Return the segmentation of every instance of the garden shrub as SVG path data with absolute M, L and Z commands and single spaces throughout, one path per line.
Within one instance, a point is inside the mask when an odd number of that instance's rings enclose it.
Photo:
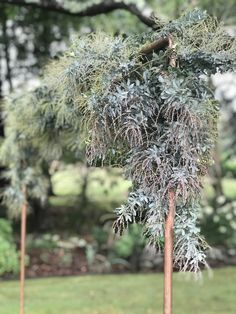
M 0 219 L 0 275 L 2 275 L 6 273 L 16 273 L 18 270 L 18 252 L 17 252 L 13 237 L 12 229 L 11 225 L 9 221 L 5 219 Z

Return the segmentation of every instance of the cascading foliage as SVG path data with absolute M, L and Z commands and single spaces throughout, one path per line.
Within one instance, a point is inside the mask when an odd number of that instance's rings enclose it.
M 39 155 L 36 165 L 45 159 L 60 158 L 63 148 L 77 152 L 82 145 L 86 145 L 87 157 L 92 165 L 111 165 L 123 168 L 125 177 L 133 182 L 133 190 L 130 194 L 126 203 L 117 209 L 118 218 L 114 225 L 116 231 L 122 232 L 130 223 L 139 222 L 144 225 L 144 232 L 154 246 L 159 246 L 163 239 L 165 218 L 168 211 L 168 190 L 175 190 L 176 200 L 175 241 L 174 257 L 176 265 L 182 270 L 198 271 L 201 263 L 205 263 L 205 242 L 200 238 L 197 220 L 202 176 L 206 174 L 208 165 L 211 164 L 211 153 L 217 134 L 218 107 L 208 80 L 211 74 L 233 70 L 235 66 L 235 41 L 225 33 L 215 20 L 199 10 L 195 10 L 166 25 L 159 31 L 127 38 L 113 37 L 102 34 L 92 35 L 80 38 L 63 57 L 49 65 L 46 72 L 43 86 L 30 95 L 24 96 L 22 101 L 10 101 L 6 103 L 6 121 L 9 131 L 0 153 L 14 173 L 10 173 L 12 191 L 17 190 L 19 197 L 23 178 L 14 172 L 21 171 L 23 165 L 25 171 L 34 164 L 35 152 Z M 147 45 L 156 41 L 165 43 L 171 40 L 173 47 L 167 44 L 150 51 Z M 15 195 L 6 191 L 5 197 L 9 204 L 13 204 Z M 171 57 L 175 59 L 176 67 L 170 66 Z M 29 184 L 25 179 L 25 184 L 31 188 L 36 184 Z M 36 150 L 27 155 L 30 150 Z

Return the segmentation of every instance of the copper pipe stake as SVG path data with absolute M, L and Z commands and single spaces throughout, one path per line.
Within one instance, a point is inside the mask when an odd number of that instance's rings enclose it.
M 172 285 L 173 263 L 173 252 L 174 232 L 174 228 L 175 206 L 175 194 L 173 190 L 170 190 L 168 195 L 169 201 L 169 209 L 168 214 L 166 219 L 165 230 L 165 236 L 164 259 L 164 314 L 172 314 Z
M 24 297 L 25 287 L 25 253 L 26 233 L 26 223 L 27 207 L 27 203 L 26 200 L 21 209 L 21 243 L 20 262 L 20 314 L 24 314 L 24 301 L 25 295 Z M 26 189 L 24 189 L 24 192 L 26 198 Z

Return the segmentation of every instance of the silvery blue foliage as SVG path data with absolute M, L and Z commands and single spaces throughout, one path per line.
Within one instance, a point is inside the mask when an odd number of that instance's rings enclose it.
M 126 39 L 99 34 L 80 38 L 62 58 L 49 66 L 45 78 L 44 86 L 31 94 L 27 101 L 19 102 L 17 108 L 12 101 L 6 105 L 7 121 L 10 131 L 19 133 L 21 140 L 18 142 L 9 136 L 3 146 L 2 155 L 7 160 L 14 160 L 11 166 L 20 170 L 23 160 L 26 167 L 32 166 L 33 160 L 27 159 L 25 154 L 30 146 L 41 155 L 39 161 L 50 158 L 59 158 L 65 148 L 77 153 L 83 143 L 86 147 L 87 160 L 93 165 L 111 165 L 123 168 L 125 177 L 133 182 L 133 189 L 126 203 L 117 210 L 118 218 L 114 226 L 116 231 L 122 232 L 129 224 L 135 222 L 143 224 L 145 234 L 153 245 L 160 247 L 163 241 L 165 219 L 168 212 L 168 192 L 174 189 L 176 203 L 175 240 L 175 263 L 183 270 L 198 271 L 201 263 L 205 264 L 205 242 L 201 240 L 197 226 L 197 216 L 199 199 L 202 186 L 201 180 L 211 162 L 211 153 L 217 134 L 218 105 L 214 98 L 208 79 L 210 74 L 235 68 L 235 42 L 223 33 L 220 26 L 203 12 L 195 10 L 174 21 L 169 23 L 159 32 L 144 34 Z M 164 46 L 146 54 L 140 52 L 145 50 L 144 42 L 164 42 Z M 18 148 L 18 153 L 8 155 L 7 143 Z M 19 190 L 19 179 L 16 184 L 12 175 L 12 186 Z M 174 58 L 176 67 L 170 66 L 170 61 Z M 27 118 L 21 115 L 25 111 L 29 112 Z M 13 124 L 20 116 L 21 123 Z M 32 128 L 29 132 L 29 123 Z

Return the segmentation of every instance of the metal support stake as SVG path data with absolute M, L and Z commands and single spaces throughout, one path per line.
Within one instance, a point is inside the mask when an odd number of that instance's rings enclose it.
M 25 250 L 26 244 L 26 222 L 27 210 L 26 191 L 26 187 L 25 189 L 24 187 L 23 192 L 25 196 L 25 201 L 21 209 L 21 243 L 20 262 L 20 314 L 24 314 L 24 301 L 25 295 L 24 297 L 25 287 L 25 254 L 26 248 Z
M 173 263 L 173 252 L 174 232 L 174 228 L 175 206 L 175 194 L 173 190 L 170 190 L 168 195 L 169 201 L 169 207 L 165 225 L 165 236 L 164 259 L 164 314 L 172 314 L 172 285 Z

